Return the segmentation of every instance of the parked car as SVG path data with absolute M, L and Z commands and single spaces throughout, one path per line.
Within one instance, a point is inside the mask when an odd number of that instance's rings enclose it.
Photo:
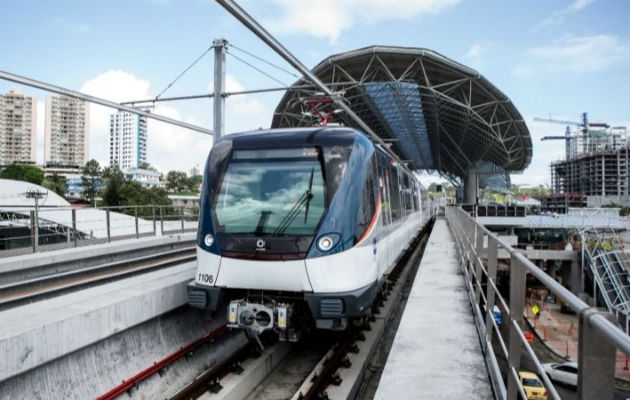
M 576 389 L 578 380 L 578 364 L 575 362 L 564 362 L 562 363 L 547 363 L 543 364 L 543 368 L 551 380 L 555 382 L 570 386 Z
M 497 328 L 501 328 L 502 322 L 502 314 L 498 306 L 494 305 L 492 314 L 495 322 L 497 326 Z M 483 308 L 484 314 L 484 319 L 485 317 L 486 307 L 484 304 Z
M 525 371 L 521 371 L 518 375 L 528 400 L 548 400 L 547 391 L 538 375 L 532 372 Z

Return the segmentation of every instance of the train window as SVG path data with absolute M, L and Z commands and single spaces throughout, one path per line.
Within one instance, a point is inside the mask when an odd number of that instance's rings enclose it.
M 313 235 L 325 208 L 324 191 L 324 182 L 321 165 L 317 158 L 308 155 L 304 158 L 286 159 L 262 159 L 233 157 L 222 180 L 215 207 L 219 231 L 227 233 L 290 235 Z
M 389 165 L 388 170 L 388 178 L 390 198 L 390 206 L 392 218 L 393 222 L 394 221 L 398 220 L 401 216 L 400 184 L 399 183 L 398 172 L 396 167 L 392 165 Z
M 362 189 L 360 206 L 357 218 L 357 223 L 355 231 L 356 232 L 355 239 L 357 241 L 361 238 L 368 228 L 376 211 L 375 207 L 376 203 L 375 189 L 376 183 L 374 177 L 374 166 L 373 160 L 370 160 L 367 167 L 366 176 Z
M 379 187 L 378 187 L 381 198 L 381 209 L 383 217 L 384 224 L 388 226 L 391 222 L 390 217 L 390 211 L 389 194 L 387 188 L 387 168 L 388 162 L 387 158 L 383 155 L 379 153 L 377 156 L 377 175 L 378 179 L 377 183 Z

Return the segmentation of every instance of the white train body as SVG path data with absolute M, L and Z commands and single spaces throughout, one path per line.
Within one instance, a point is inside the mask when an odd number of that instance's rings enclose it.
M 409 171 L 398 165 L 359 132 L 348 128 L 313 128 L 304 129 L 260 131 L 226 136 L 215 144 L 207 162 L 201 201 L 197 251 L 198 261 L 197 274 L 188 287 L 189 303 L 195 307 L 214 310 L 227 305 L 229 324 L 261 332 L 268 329 L 278 330 L 288 338 L 301 325 L 312 323 L 320 329 L 343 329 L 349 319 L 362 317 L 368 314 L 384 280 L 414 239 L 431 218 L 430 203 L 425 191 Z

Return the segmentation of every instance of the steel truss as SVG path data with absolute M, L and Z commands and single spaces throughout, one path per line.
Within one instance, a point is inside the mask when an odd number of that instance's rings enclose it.
M 603 229 L 589 228 L 581 232 L 584 253 L 587 270 L 593 281 L 593 294 L 595 301 L 603 300 L 607 309 L 616 316 L 626 334 L 630 334 L 630 249 L 623 239 L 623 235 L 629 232 L 618 232 L 613 229 Z
M 382 139 L 389 142 L 393 151 L 414 170 L 436 170 L 447 176 L 465 177 L 470 169 L 483 167 L 481 172 L 488 175 L 487 185 L 492 186 L 499 182 L 503 185 L 509 185 L 509 179 L 492 179 L 490 175 L 501 175 L 525 169 L 531 161 L 532 147 L 529 132 L 520 114 L 508 98 L 476 71 L 428 49 L 374 46 L 329 57 L 313 68 L 312 72 L 335 93 L 342 97 L 355 113 Z M 317 126 L 318 120 L 304 100 L 312 96 L 313 88 L 308 81 L 300 78 L 286 93 L 275 111 L 272 127 Z M 338 122 L 351 126 L 357 125 L 343 113 L 338 113 Z

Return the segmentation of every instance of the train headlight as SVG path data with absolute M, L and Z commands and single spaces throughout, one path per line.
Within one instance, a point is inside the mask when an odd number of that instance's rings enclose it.
M 211 247 L 214 244 L 215 240 L 213 235 L 211 234 L 207 234 L 204 238 L 204 243 L 207 247 Z
M 334 242 L 332 238 L 328 236 L 324 236 L 320 237 L 317 243 L 317 247 L 322 251 L 329 251 L 333 246 Z

